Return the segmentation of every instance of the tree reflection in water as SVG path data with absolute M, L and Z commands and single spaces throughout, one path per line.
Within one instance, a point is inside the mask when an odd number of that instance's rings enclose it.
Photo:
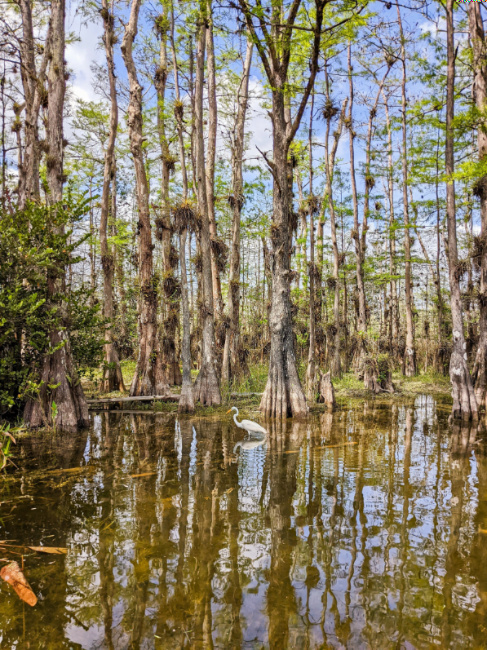
M 67 546 L 68 556 L 28 555 L 24 569 L 40 603 L 28 612 L 6 584 L 1 584 L 0 647 L 71 648 L 226 648 L 413 647 L 472 648 L 485 647 L 487 611 L 487 458 L 483 430 L 447 424 L 448 410 L 425 395 L 414 402 L 394 403 L 366 402 L 301 422 L 268 423 L 269 434 L 263 444 L 254 448 L 238 445 L 243 433 L 216 417 L 176 419 L 172 414 L 105 414 L 94 416 L 92 429 L 84 436 L 35 438 L 22 442 L 18 472 L 3 481 L 1 539 L 19 540 L 23 543 Z M 38 468 L 80 467 L 79 471 L 62 474 Z

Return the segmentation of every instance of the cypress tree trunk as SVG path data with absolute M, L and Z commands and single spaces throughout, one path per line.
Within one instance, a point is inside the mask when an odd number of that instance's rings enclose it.
M 195 221 L 193 213 L 185 212 L 191 217 L 181 223 L 179 229 L 179 249 L 181 281 L 181 299 L 183 327 L 181 350 L 182 363 L 183 369 L 181 391 L 178 412 L 194 413 L 194 403 L 193 388 L 191 378 L 191 351 L 190 328 L 190 316 L 188 292 L 188 282 L 186 262 L 186 240 L 188 229 L 190 225 L 189 220 Z M 184 147 L 183 128 L 183 104 L 180 98 L 178 66 L 174 37 L 174 8 L 171 4 L 171 42 L 173 59 L 174 79 L 176 99 L 174 110 L 178 139 L 180 163 L 183 187 L 183 205 L 187 207 L 188 189 L 188 181 Z
M 389 325 L 389 343 L 394 359 L 398 359 L 399 317 L 399 312 L 397 288 L 395 277 L 397 275 L 396 260 L 395 216 L 394 211 L 394 168 L 392 144 L 392 131 L 389 112 L 388 98 L 382 90 L 385 110 L 387 134 L 388 158 L 387 185 L 387 191 L 389 207 L 389 273 L 391 277 L 390 284 Z
M 21 69 L 21 76 L 25 101 L 25 128 L 24 153 L 22 163 L 19 167 L 19 209 L 24 209 L 28 201 L 38 200 L 40 195 L 39 184 L 39 169 L 40 159 L 38 118 L 41 105 L 46 102 L 47 96 L 45 85 L 46 72 L 50 54 L 51 30 L 51 22 L 49 23 L 43 57 L 38 72 L 35 61 L 35 46 L 32 15 L 32 3 L 28 0 L 19 0 L 22 24 L 22 37 L 19 41 L 22 62 Z
M 33 428 L 54 424 L 58 430 L 72 432 L 89 425 L 88 407 L 73 363 L 69 339 L 66 330 L 60 326 L 49 333 L 51 352 L 44 357 L 41 377 L 42 383 L 38 399 L 27 401 L 24 413 L 24 421 L 28 427 Z M 48 81 L 48 105 L 47 138 L 49 149 L 47 161 L 47 179 L 49 190 L 49 201 L 54 207 L 62 200 L 63 178 L 63 115 L 65 95 L 65 0 L 51 0 L 51 25 L 52 35 Z M 65 269 L 60 269 L 57 275 L 48 277 L 48 290 L 51 300 L 57 294 L 65 292 Z M 57 408 L 56 422 L 52 421 L 52 405 L 55 401 Z M 61 303 L 60 308 L 61 321 L 64 317 L 64 309 Z
M 191 352 L 190 329 L 190 316 L 188 298 L 188 284 L 186 262 L 186 244 L 187 228 L 182 228 L 179 240 L 180 248 L 181 296 L 182 307 L 183 329 L 181 351 L 183 371 L 182 376 L 182 384 L 178 409 L 179 412 L 188 413 L 194 412 L 194 401 L 193 388 L 191 378 Z
M 323 305 L 325 297 L 325 293 L 323 285 L 324 242 L 324 231 L 326 208 L 326 201 L 323 199 L 317 225 L 316 248 L 316 266 L 317 270 L 316 299 L 316 311 L 320 326 L 320 333 L 317 342 L 317 350 L 321 364 L 324 358 L 325 339 L 323 328 L 321 324 L 321 318 L 323 310 Z
M 473 191 L 480 197 L 481 213 L 481 227 L 480 236 L 475 239 L 477 257 L 476 261 L 480 268 L 479 308 L 480 312 L 479 325 L 479 340 L 472 377 L 475 387 L 475 393 L 478 407 L 487 407 L 486 399 L 487 395 L 487 176 L 483 176 L 477 182 Z M 479 115 L 484 116 L 487 108 L 487 51 L 484 28 L 479 5 L 475 3 L 469 3 L 468 10 L 469 28 L 473 51 L 473 69 L 474 75 L 473 96 Z M 485 162 L 487 155 L 487 133 L 485 121 L 477 128 L 477 140 L 479 161 Z
M 196 165 L 198 205 L 199 216 L 201 220 L 200 236 L 202 269 L 202 355 L 200 371 L 195 384 L 195 399 L 206 405 L 221 405 L 220 387 L 216 371 L 214 321 L 213 287 L 211 261 L 211 246 L 206 184 L 203 125 L 203 93 L 205 50 L 207 23 L 204 4 L 201 9 L 197 47 L 196 76 L 194 114 L 195 129 Z
M 118 108 L 113 50 L 114 34 L 113 26 L 114 20 L 113 15 L 109 12 L 107 0 L 102 0 L 102 16 L 104 24 L 104 44 L 107 63 L 110 94 L 110 127 L 104 162 L 104 173 L 101 203 L 100 228 L 100 247 L 103 275 L 103 316 L 108 322 L 105 328 L 104 362 L 102 384 L 102 390 L 106 392 L 125 390 L 118 354 L 113 342 L 112 323 L 114 314 L 113 305 L 114 260 L 113 250 L 109 247 L 107 235 L 110 210 L 110 187 L 112 187 L 112 192 L 116 192 L 115 179 L 116 164 L 115 155 L 115 144 L 118 125 Z M 116 216 L 112 213 L 111 218 L 113 222 Z
M 245 17 L 249 31 L 256 46 L 272 91 L 273 157 L 272 162 L 264 155 L 273 175 L 273 214 L 271 230 L 271 239 L 273 247 L 272 263 L 272 298 L 270 320 L 271 345 L 268 380 L 259 408 L 269 417 L 304 416 L 308 410 L 297 370 L 293 337 L 290 291 L 290 259 L 293 215 L 292 196 L 292 166 L 288 158 L 289 149 L 298 129 L 312 89 L 318 68 L 324 7 L 324 0 L 316 0 L 312 40 L 309 62 L 309 74 L 305 89 L 301 96 L 295 118 L 291 119 L 290 100 L 287 86 L 293 28 L 300 6 L 300 0 L 295 0 L 289 8 L 287 17 L 282 17 L 280 11 L 274 11 L 271 20 L 271 32 L 264 31 L 264 41 L 257 35 L 250 9 L 245 0 L 239 0 L 239 5 Z
M 362 239 L 360 235 L 360 229 L 358 213 L 358 197 L 356 181 L 354 146 L 354 140 L 356 134 L 353 128 L 353 113 L 354 91 L 352 72 L 351 55 L 351 44 L 349 44 L 348 51 L 348 69 L 350 93 L 350 97 L 348 121 L 350 153 L 350 172 L 353 206 L 353 229 L 351 235 L 355 243 L 356 275 L 356 283 L 358 304 L 357 312 L 356 327 L 358 334 L 358 341 L 357 350 L 355 354 L 355 366 L 359 371 L 361 368 L 362 360 L 366 352 L 366 333 L 367 327 L 366 304 L 363 264 L 364 258 L 364 252 L 362 249 Z
M 437 131 L 436 160 L 435 194 L 436 212 L 436 280 L 437 312 L 437 349 L 434 360 L 435 370 L 445 375 L 445 348 L 443 344 L 444 327 L 443 316 L 443 309 L 444 307 L 441 284 L 441 271 L 440 267 L 441 247 L 441 210 L 439 192 L 439 162 L 440 140 L 440 127 Z
M 139 350 L 136 368 L 130 390 L 130 396 L 163 394 L 168 390 L 165 382 L 157 336 L 156 306 L 157 302 L 157 293 L 154 285 L 153 268 L 153 254 L 149 202 L 149 189 L 145 170 L 143 154 L 142 88 L 138 80 L 136 67 L 133 58 L 133 45 L 137 32 L 138 18 L 141 0 L 132 0 L 129 22 L 126 26 L 121 48 L 123 59 L 127 70 L 130 89 L 130 99 L 128 109 L 128 127 L 131 151 L 134 163 L 137 202 L 139 214 L 138 228 L 139 240 L 139 271 L 140 293 L 138 321 L 139 339 Z
M 467 364 L 466 344 L 465 340 L 460 289 L 460 276 L 458 262 L 455 203 L 455 185 L 451 177 L 454 171 L 454 136 L 453 129 L 454 107 L 455 59 L 453 15 L 453 0 L 447 0 L 446 5 L 447 40 L 447 89 L 446 114 L 445 169 L 447 177 L 447 197 L 448 251 L 450 289 L 451 293 L 452 335 L 452 352 L 450 362 L 450 376 L 453 401 L 452 414 L 453 418 L 465 420 L 478 419 L 477 404 Z
M 290 290 L 290 250 L 292 214 L 292 200 L 289 177 L 292 167 L 287 157 L 289 146 L 286 134 L 286 123 L 284 113 L 283 78 L 279 87 L 273 91 L 273 214 L 271 230 L 273 253 L 271 262 L 272 279 L 271 311 L 269 320 L 271 343 L 268 380 L 261 402 L 260 408 L 267 416 L 284 417 L 289 415 L 298 416 L 306 415 L 308 409 L 297 371 L 293 337 Z
M 235 137 L 232 149 L 232 166 L 233 178 L 232 187 L 233 197 L 232 240 L 229 285 L 229 325 L 226 330 L 222 369 L 222 380 L 228 383 L 238 374 L 239 366 L 239 318 L 240 296 L 240 224 L 242 204 L 244 200 L 243 187 L 243 165 L 245 125 L 248 101 L 248 87 L 249 83 L 253 44 L 250 37 L 247 42 L 246 56 L 237 101 L 238 105 L 235 126 Z
M 270 257 L 270 252 L 265 237 L 261 236 L 263 254 L 264 270 L 264 275 L 267 293 L 263 292 L 263 309 L 262 316 L 266 321 L 265 337 L 266 343 L 262 345 L 262 363 L 266 352 L 267 342 L 270 337 L 270 311 L 271 305 L 272 283 L 272 277 Z
M 341 335 L 340 320 L 340 293 L 339 270 L 341 263 L 341 258 L 338 247 L 335 206 L 333 194 L 333 174 L 336 154 L 344 123 L 348 97 L 343 101 L 337 128 L 335 132 L 331 152 L 329 148 L 329 138 L 332 118 L 338 109 L 333 107 L 328 89 L 328 76 L 325 68 L 327 87 L 327 98 L 328 110 L 325 106 L 326 113 L 324 116 L 327 121 L 326 127 L 325 146 L 326 186 L 325 190 L 330 214 L 330 225 L 333 255 L 333 277 L 334 291 L 333 314 L 333 330 L 329 325 L 328 332 L 333 335 L 333 340 L 332 351 L 330 362 L 330 372 L 333 377 L 340 377 L 342 372 L 341 365 L 341 350 L 340 339 Z M 323 254 L 323 246 L 320 253 Z M 321 241 L 323 236 L 321 232 Z
M 159 65 L 156 70 L 154 84 L 157 94 L 157 122 L 159 141 L 161 152 L 161 197 L 162 201 L 161 216 L 156 221 L 157 226 L 156 237 L 162 242 L 162 264 L 163 268 L 162 289 L 165 299 L 162 309 L 162 325 L 161 358 L 164 372 L 165 382 L 170 385 L 181 385 L 181 375 L 178 361 L 176 357 L 176 335 L 179 323 L 179 286 L 174 276 L 174 271 L 179 259 L 172 245 L 172 232 L 170 216 L 169 177 L 175 163 L 170 153 L 166 135 L 165 112 L 165 96 L 168 73 L 167 64 L 167 36 L 169 25 L 165 10 L 155 21 L 156 30 L 161 40 L 160 49 Z
M 296 245 L 296 284 L 297 288 L 304 287 L 304 281 L 301 283 L 303 272 L 306 273 L 307 263 L 307 244 L 308 224 L 307 220 L 309 215 L 309 211 L 304 199 L 301 175 L 299 168 L 296 171 L 296 183 L 298 191 L 299 203 L 298 215 L 300 221 L 299 236 Z
M 314 95 L 312 95 L 310 109 L 309 138 L 309 195 L 308 204 L 310 236 L 309 288 L 309 338 L 308 361 L 306 376 L 306 383 L 307 399 L 310 401 L 315 401 L 316 393 L 316 363 L 315 359 L 316 345 L 316 332 L 315 295 L 315 257 L 314 216 L 318 211 L 318 203 L 313 194 L 313 145 L 312 141 L 313 129 Z
M 402 119 L 402 149 L 401 153 L 402 159 L 403 189 L 403 213 L 405 233 L 404 241 L 405 255 L 405 297 L 406 319 L 406 348 L 403 369 L 404 375 L 410 377 L 414 376 L 417 372 L 416 361 L 416 353 L 414 337 L 413 304 L 413 294 L 411 272 L 411 246 L 409 216 L 409 206 L 407 189 L 408 181 L 407 146 L 406 101 L 406 62 L 405 43 L 398 0 L 396 0 L 399 27 L 401 42 L 401 56 L 403 73 L 402 76 L 401 95 L 402 107 L 401 115 Z
M 215 212 L 215 203 L 214 188 L 215 170 L 217 127 L 218 116 L 216 90 L 216 69 L 214 47 L 212 6 L 212 0 L 207 0 L 207 10 L 208 26 L 206 30 L 207 63 L 208 77 L 208 102 L 209 106 L 208 119 L 208 150 L 206 158 L 206 173 L 205 177 L 206 187 L 208 216 L 210 233 L 211 249 L 212 286 L 215 316 L 219 320 L 223 312 L 223 305 L 220 276 L 220 254 L 225 258 L 226 249 L 222 241 L 218 239 Z

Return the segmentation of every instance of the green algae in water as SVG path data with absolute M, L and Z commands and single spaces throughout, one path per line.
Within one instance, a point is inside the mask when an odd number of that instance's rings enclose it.
M 26 607 L 5 583 L 0 585 L 0 648 L 399 648 L 482 648 L 487 646 L 487 454 L 482 431 L 448 426 L 448 413 L 429 395 L 397 403 L 357 401 L 332 415 L 326 413 L 301 423 L 271 424 L 263 444 L 242 446 L 243 434 L 229 417 L 177 418 L 175 414 L 94 414 L 92 429 L 77 436 L 24 437 L 16 450 L 17 471 L 1 484 L 0 539 L 23 545 L 68 548 L 67 555 L 25 554 L 24 573 L 39 601 L 34 608 Z

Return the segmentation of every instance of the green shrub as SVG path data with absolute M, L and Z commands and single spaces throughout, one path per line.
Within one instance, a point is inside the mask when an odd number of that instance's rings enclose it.
M 51 206 L 31 204 L 23 211 L 6 208 L 0 216 L 0 414 L 16 414 L 21 410 L 28 394 L 35 393 L 39 385 L 42 359 L 49 351 L 49 334 L 51 328 L 68 329 L 75 362 L 81 373 L 99 363 L 103 344 L 103 325 L 97 306 L 89 306 L 88 293 L 82 286 L 52 294 L 49 290 L 57 280 L 57 285 L 63 286 L 61 279 L 66 268 L 80 260 L 74 253 L 85 237 L 75 238 L 73 228 L 87 211 L 86 202 L 82 201 L 73 205 Z

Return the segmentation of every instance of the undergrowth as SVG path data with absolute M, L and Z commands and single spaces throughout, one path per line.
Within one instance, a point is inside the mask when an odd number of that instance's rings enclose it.
M 254 411 L 258 408 L 262 394 L 265 388 L 268 376 L 268 364 L 251 364 L 245 373 L 235 379 L 230 385 L 222 384 L 221 389 L 222 403 L 221 407 L 203 407 L 196 404 L 196 412 L 205 414 L 220 413 L 232 405 L 236 405 L 239 409 Z M 396 395 L 403 394 L 418 394 L 424 392 L 446 395 L 450 393 L 449 377 L 429 371 L 410 378 L 403 377 L 401 372 L 397 371 L 393 373 L 393 381 L 396 388 Z M 357 378 L 356 373 L 344 373 L 341 378 L 333 378 L 333 383 L 337 397 L 364 397 L 370 394 L 364 388 L 363 382 Z M 136 407 L 141 411 L 170 412 L 177 412 L 177 404 L 172 403 L 157 402 L 153 404 L 140 404 Z M 101 396 L 99 388 L 101 377 L 101 371 L 93 376 L 93 381 L 85 379 L 83 384 L 87 397 Z M 136 364 L 135 359 L 126 359 L 121 362 L 121 367 L 127 392 L 132 379 Z M 305 363 L 301 363 L 299 368 L 301 380 L 304 386 Z M 232 397 L 232 393 L 237 394 L 255 393 L 256 395 L 241 397 Z M 105 393 L 103 397 L 119 397 L 119 392 Z M 172 386 L 170 391 L 174 393 L 179 392 L 180 388 Z M 192 371 L 193 382 L 197 376 L 197 371 Z

